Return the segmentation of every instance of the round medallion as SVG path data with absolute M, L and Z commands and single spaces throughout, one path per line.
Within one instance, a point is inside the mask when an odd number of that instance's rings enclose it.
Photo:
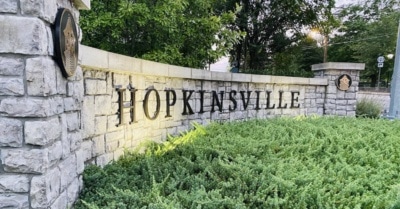
M 336 85 L 339 90 L 346 91 L 349 89 L 352 83 L 352 80 L 350 76 L 346 74 L 342 74 L 344 75 L 339 76 L 336 81 Z
M 78 41 L 77 29 L 74 18 L 72 14 L 69 10 L 64 8 L 57 9 L 58 10 L 55 22 L 55 57 L 58 64 L 61 69 L 63 76 L 67 78 L 75 74 L 78 63 L 79 42 Z

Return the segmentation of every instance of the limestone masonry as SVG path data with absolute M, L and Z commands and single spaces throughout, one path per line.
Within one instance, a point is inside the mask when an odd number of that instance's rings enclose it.
M 58 8 L 68 8 L 73 12 L 76 21 L 79 25 L 79 11 L 74 5 L 84 8 L 90 8 L 90 1 L 42 0 L 1 0 L 0 5 L 0 203 L 0 208 L 70 208 L 77 199 L 82 187 L 82 173 L 86 165 L 93 164 L 103 166 L 123 155 L 126 149 L 132 149 L 145 140 L 160 142 L 166 139 L 168 134 L 175 135 L 191 128 L 192 123 L 208 124 L 212 121 L 230 121 L 281 116 L 310 115 L 329 115 L 354 116 L 360 71 L 364 69 L 364 64 L 348 63 L 325 63 L 312 66 L 316 78 L 301 78 L 214 72 L 162 64 L 124 56 L 80 45 L 80 62 L 75 75 L 66 79 L 54 60 L 53 25 Z M 338 77 L 348 75 L 352 85 L 347 78 L 340 85 L 349 88 L 344 91 L 337 89 Z

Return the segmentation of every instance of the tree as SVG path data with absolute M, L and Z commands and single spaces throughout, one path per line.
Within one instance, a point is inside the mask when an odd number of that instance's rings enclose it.
M 318 63 L 320 63 L 323 58 L 322 48 L 318 46 L 316 40 L 313 39 L 307 36 L 303 36 L 297 43 L 293 44 L 281 52 L 273 54 L 272 61 L 267 67 L 267 70 L 261 74 L 280 75 L 288 76 L 307 77 L 313 77 L 313 73 L 311 71 L 311 65 Z
M 334 0 L 319 0 L 315 1 L 309 0 L 287 0 L 271 1 L 249 0 L 229 0 L 226 5 L 227 8 L 232 8 L 236 5 L 240 5 L 241 9 L 237 15 L 236 23 L 230 27 L 233 30 L 246 32 L 245 38 L 240 40 L 234 47 L 230 54 L 233 61 L 238 61 L 241 72 L 258 73 L 264 71 L 266 67 L 273 62 L 273 55 L 279 53 L 283 52 L 294 43 L 301 39 L 303 35 L 300 31 L 306 26 L 310 26 L 315 24 L 319 16 L 330 13 L 331 9 L 334 5 Z
M 222 2 L 215 0 L 92 0 L 92 10 L 81 12 L 81 27 L 84 33 L 83 44 L 126 55 L 177 65 L 198 68 L 203 68 L 226 54 L 241 37 L 241 32 L 228 30 L 226 26 L 234 22 L 236 9 L 221 11 L 214 10 Z
M 360 4 L 349 7 L 340 11 L 340 16 L 343 21 L 343 25 L 340 30 L 341 34 L 334 38 L 330 50 L 330 55 L 333 61 L 349 62 L 360 62 L 366 64 L 366 68 L 361 75 L 363 80 L 368 80 L 374 86 L 377 82 L 378 76 L 377 57 L 383 55 L 394 54 L 395 50 L 398 24 L 400 17 L 400 11 L 395 9 L 400 7 L 400 3 L 396 1 L 370 0 L 366 0 Z M 387 60 L 384 65 L 381 72 L 383 79 L 389 81 L 392 73 L 393 65 L 393 60 Z

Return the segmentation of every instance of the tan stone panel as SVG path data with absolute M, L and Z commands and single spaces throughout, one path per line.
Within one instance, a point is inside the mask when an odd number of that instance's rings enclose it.
M 192 69 L 184 67 L 177 66 L 171 65 L 169 65 L 169 77 L 178 78 L 191 78 L 192 70 Z
M 108 56 L 109 58 L 109 52 L 94 48 L 83 45 L 80 45 L 79 50 L 79 52 L 81 60 L 81 65 L 84 67 L 89 67 L 95 69 L 105 69 L 109 67 Z
M 141 73 L 141 68 L 142 62 L 143 60 L 131 57 L 113 53 L 109 53 L 109 58 L 108 56 L 109 62 L 109 69 L 112 70 L 122 71 L 130 73 Z
M 204 70 L 192 69 L 192 79 L 196 79 L 211 80 L 211 72 L 209 71 Z

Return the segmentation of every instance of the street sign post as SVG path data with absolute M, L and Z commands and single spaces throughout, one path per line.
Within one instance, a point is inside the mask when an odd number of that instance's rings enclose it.
M 380 82 L 381 68 L 383 67 L 385 59 L 384 60 L 384 56 L 380 56 L 377 58 L 378 64 L 378 79 L 377 83 L 378 81 L 377 87 L 379 91 L 380 86 Z

